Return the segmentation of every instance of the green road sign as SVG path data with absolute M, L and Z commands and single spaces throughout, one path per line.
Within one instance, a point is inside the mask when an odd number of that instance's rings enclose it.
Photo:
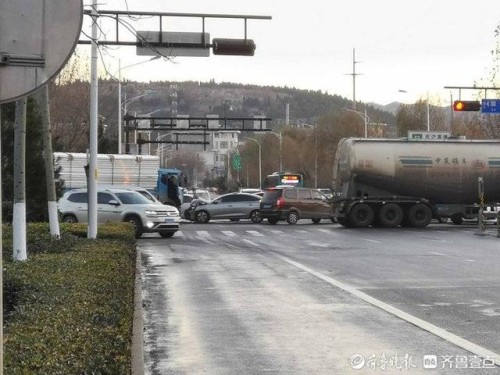
M 234 154 L 232 159 L 232 163 L 233 169 L 237 171 L 241 170 L 241 156 L 238 154 Z

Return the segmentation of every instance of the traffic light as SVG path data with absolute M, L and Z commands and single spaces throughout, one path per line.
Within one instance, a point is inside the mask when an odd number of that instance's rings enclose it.
M 212 41 L 213 55 L 234 55 L 249 56 L 253 56 L 256 46 L 253 40 L 249 39 L 234 39 L 214 38 Z
M 453 106 L 454 111 L 480 111 L 481 109 L 481 103 L 478 101 L 470 101 L 456 100 L 458 101 L 454 101 Z

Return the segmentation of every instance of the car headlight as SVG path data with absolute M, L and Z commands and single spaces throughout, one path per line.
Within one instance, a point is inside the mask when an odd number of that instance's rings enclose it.
M 148 215 L 157 215 L 157 211 L 153 210 L 145 210 L 145 214 Z

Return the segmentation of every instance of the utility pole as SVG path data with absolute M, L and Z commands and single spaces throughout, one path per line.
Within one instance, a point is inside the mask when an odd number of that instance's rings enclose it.
M 352 62 L 353 68 L 353 72 L 347 75 L 351 75 L 353 80 L 352 85 L 353 83 L 353 98 L 352 109 L 355 110 L 356 110 L 356 76 L 361 75 L 361 73 L 356 73 L 356 64 L 360 62 L 358 61 L 356 61 L 355 54 L 355 48 L 353 48 L 353 58 Z

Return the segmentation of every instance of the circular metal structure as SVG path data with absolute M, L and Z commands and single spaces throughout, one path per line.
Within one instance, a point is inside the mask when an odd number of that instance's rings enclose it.
M 83 5 L 82 0 L 17 0 L 13 1 L 0 1 L 0 103 L 12 101 L 29 94 L 45 84 L 59 72 L 73 53 L 81 33 L 83 17 Z

